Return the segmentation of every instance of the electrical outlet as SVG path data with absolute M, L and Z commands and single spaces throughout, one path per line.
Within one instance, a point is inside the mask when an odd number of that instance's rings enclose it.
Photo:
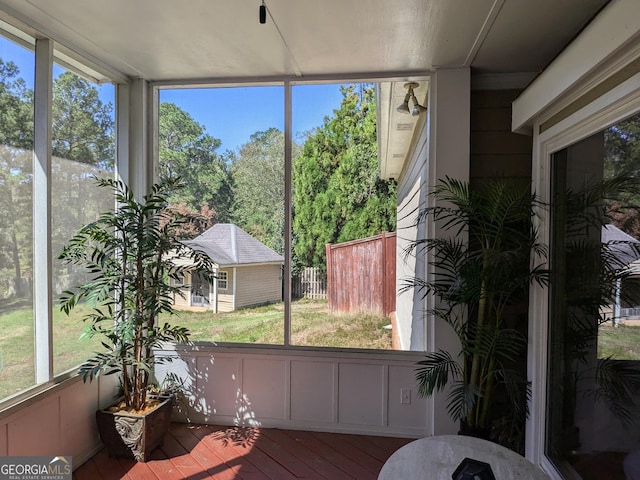
M 401 388 L 401 404 L 411 404 L 411 389 L 405 388 Z

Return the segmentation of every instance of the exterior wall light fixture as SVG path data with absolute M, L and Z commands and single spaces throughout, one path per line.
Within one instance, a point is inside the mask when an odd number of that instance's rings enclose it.
M 414 82 L 409 82 L 404 84 L 404 87 L 408 90 L 406 95 L 405 95 L 403 103 L 396 108 L 397 112 L 409 114 L 410 113 L 414 116 L 418 116 L 423 112 L 427 112 L 427 108 L 419 104 L 416 98 L 414 91 L 419 85 L 418 83 Z M 409 100 L 411 100 L 413 104 L 413 108 L 411 111 L 409 108 Z

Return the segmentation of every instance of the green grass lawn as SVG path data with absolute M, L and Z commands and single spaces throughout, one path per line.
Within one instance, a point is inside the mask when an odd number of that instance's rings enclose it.
M 391 322 L 386 317 L 362 314 L 354 315 L 332 315 L 328 310 L 326 301 L 303 299 L 292 302 L 291 343 L 296 345 L 356 348 L 391 349 L 391 331 L 383 328 Z M 179 311 L 177 319 L 171 322 L 186 326 L 191 331 L 191 340 L 200 341 L 283 344 L 284 307 L 281 303 L 227 313 L 197 312 Z
M 383 327 L 389 323 L 389 318 L 367 315 L 330 315 L 326 301 L 310 300 L 300 300 L 292 302 L 292 344 L 299 345 L 337 347 L 391 349 L 391 332 Z M 284 314 L 283 303 L 227 313 L 197 312 L 180 311 L 172 318 L 162 318 L 173 324 L 186 326 L 190 331 L 192 341 L 231 342 L 277 344 L 283 344 Z M 2 327 L 0 335 L 0 400 L 35 384 L 33 343 L 33 313 L 29 305 L 13 305 L 5 304 L 0 311 L 0 323 Z M 99 338 L 80 338 L 84 325 L 81 318 L 89 310 L 78 306 L 69 317 L 54 307 L 54 370 L 56 374 L 75 367 L 101 349 Z
M 615 359 L 620 360 L 640 360 L 640 325 L 628 325 L 620 324 L 617 328 L 610 325 L 604 325 L 600 327 L 598 342 L 598 358 L 604 358 L 611 356 Z

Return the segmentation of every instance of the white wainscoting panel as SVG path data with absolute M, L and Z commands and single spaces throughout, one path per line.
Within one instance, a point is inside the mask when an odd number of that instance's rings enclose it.
M 174 357 L 173 361 L 157 366 L 156 374 L 160 382 L 170 373 L 180 378 L 186 388 L 185 397 L 176 407 L 174 419 L 181 421 L 227 425 L 256 426 L 416 437 L 426 435 L 427 401 L 418 397 L 414 377 L 415 363 L 423 357 L 417 352 L 401 352 L 361 351 L 292 347 L 218 345 L 203 342 L 188 346 L 169 346 L 156 352 L 158 356 Z M 410 403 L 402 403 L 401 390 L 409 391 Z
M 43 387 L 39 391 L 17 403 L 6 407 L 0 414 L 0 455 L 22 456 L 31 455 L 53 456 L 58 455 L 69 455 L 73 457 L 73 463 L 76 468 L 98 451 L 101 446 L 95 423 L 95 413 L 98 408 L 106 406 L 113 401 L 115 390 L 115 377 L 106 377 L 92 383 L 84 384 L 79 377 L 74 376 L 55 384 Z
M 314 422 L 321 424 L 330 424 L 337 421 L 337 410 L 334 406 L 334 399 L 337 395 L 336 382 L 336 364 L 330 361 L 304 360 L 291 360 L 291 421 Z
M 339 372 L 338 419 L 339 423 L 376 426 L 384 426 L 385 422 L 384 415 L 386 402 L 385 365 L 354 363 L 339 363 Z

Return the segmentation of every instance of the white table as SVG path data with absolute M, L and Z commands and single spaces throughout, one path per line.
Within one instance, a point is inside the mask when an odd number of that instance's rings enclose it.
M 404 446 L 391 455 L 384 465 L 377 480 L 451 480 L 454 471 L 464 458 L 470 458 L 490 464 L 497 480 L 511 480 L 515 479 L 532 480 L 548 480 L 548 476 L 538 467 L 513 451 L 494 443 L 477 438 L 459 435 L 444 435 L 419 439 Z

